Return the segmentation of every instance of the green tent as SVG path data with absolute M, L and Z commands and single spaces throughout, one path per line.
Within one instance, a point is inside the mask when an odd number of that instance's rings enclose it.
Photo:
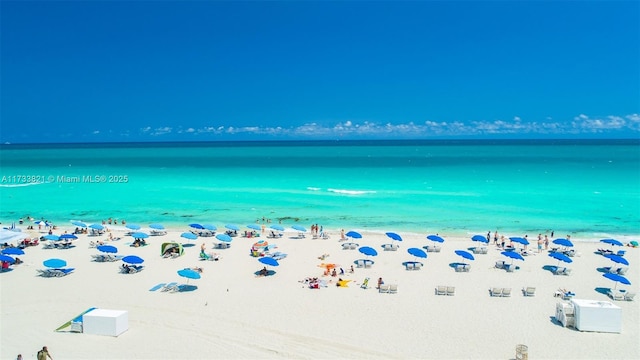
M 161 247 L 161 255 L 164 256 L 168 254 L 177 254 L 177 256 L 181 256 L 184 254 L 184 250 L 181 244 L 180 243 L 170 242 L 166 242 L 168 243 L 163 243 Z

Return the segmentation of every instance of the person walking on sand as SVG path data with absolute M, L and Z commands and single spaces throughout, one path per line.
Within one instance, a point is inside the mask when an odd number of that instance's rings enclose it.
M 38 351 L 37 356 L 37 360 L 47 360 L 47 357 L 52 360 L 54 360 L 53 359 L 48 351 L 48 350 L 47 346 L 43 346 L 42 350 Z

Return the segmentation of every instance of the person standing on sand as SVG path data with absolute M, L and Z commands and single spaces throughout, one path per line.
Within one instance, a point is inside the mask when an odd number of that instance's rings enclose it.
M 548 235 L 545 235 L 544 240 L 544 248 L 546 252 L 548 250 L 549 240 L 547 236 Z
M 494 245 L 498 245 L 498 234 L 497 229 L 494 233 Z
M 38 351 L 37 356 L 37 360 L 47 360 L 47 357 L 52 360 L 54 360 L 53 359 L 48 351 L 48 350 L 47 346 L 43 346 L 42 350 Z

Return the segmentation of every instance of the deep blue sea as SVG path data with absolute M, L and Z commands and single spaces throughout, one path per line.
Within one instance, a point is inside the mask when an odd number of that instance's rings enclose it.
M 4 223 L 30 216 L 67 224 L 72 219 L 97 222 L 110 217 L 138 224 L 161 223 L 171 226 L 182 226 L 194 222 L 214 223 L 219 227 L 229 223 L 245 225 L 263 218 L 288 226 L 298 223 L 308 227 L 315 222 L 329 229 L 336 228 L 447 234 L 485 233 L 490 230 L 519 235 L 551 231 L 590 238 L 611 235 L 640 235 L 640 142 L 636 140 L 527 140 L 487 141 L 363 141 L 100 144 L 0 145 L 0 219 Z

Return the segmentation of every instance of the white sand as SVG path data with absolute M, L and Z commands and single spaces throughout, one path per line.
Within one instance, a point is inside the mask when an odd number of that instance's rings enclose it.
M 595 291 L 597 287 L 613 287 L 615 283 L 604 278 L 597 268 L 611 265 L 611 261 L 593 252 L 604 244 L 574 241 L 581 256 L 575 257 L 571 276 L 555 276 L 541 267 L 558 263 L 544 254 L 528 256 L 515 274 L 493 268 L 495 261 L 505 259 L 494 246 L 489 245 L 489 255 L 477 255 L 469 273 L 456 273 L 448 264 L 462 260 L 453 251 L 478 245 L 467 238 L 446 237 L 440 253 L 429 253 L 421 271 L 406 271 L 400 263 L 416 259 L 407 253 L 408 248 L 434 244 L 420 235 L 405 235 L 398 251 L 382 251 L 381 244 L 393 242 L 382 234 L 366 233 L 357 243 L 374 247 L 379 252 L 372 269 L 359 269 L 343 278 L 353 280 L 348 288 L 329 287 L 314 291 L 298 282 L 306 277 L 322 275 L 320 254 L 331 254 L 324 262 L 337 263 L 347 270 L 354 260 L 364 257 L 356 250 L 342 250 L 338 232 L 333 232 L 330 240 L 288 239 L 289 233 L 275 243 L 288 257 L 280 262 L 276 275 L 261 279 L 253 274 L 263 266 L 248 251 L 255 239 L 235 238 L 230 249 L 218 250 L 223 258 L 217 262 L 198 260 L 199 246 L 204 241 L 210 249 L 214 238 L 200 238 L 178 259 L 165 259 L 160 256 L 160 243 L 172 240 L 188 242 L 180 238 L 178 229 L 165 236 L 149 238 L 151 245 L 143 248 L 129 248 L 130 237 L 113 243 L 122 255 L 136 254 L 145 259 L 145 271 L 125 276 L 117 271 L 121 263 L 94 263 L 90 256 L 99 252 L 88 247 L 89 240 L 97 238 L 81 235 L 74 248 L 66 250 L 47 250 L 39 246 L 26 249 L 25 262 L 10 272 L 0 274 L 1 324 L 0 359 L 14 359 L 19 352 L 26 358 L 35 358 L 36 351 L 46 344 L 55 359 L 158 359 L 299 358 L 304 359 L 355 358 L 514 359 L 516 344 L 526 344 L 531 359 L 640 359 L 639 330 L 639 298 L 631 302 L 614 302 L 622 308 L 623 330 L 621 334 L 581 332 L 560 326 L 553 321 L 557 299 L 553 295 L 558 288 L 567 288 L 576 293 L 576 298 L 607 301 L 607 296 Z M 53 331 L 59 326 L 90 307 L 129 311 L 129 330 L 117 337 Z M 157 283 L 186 282 L 175 273 L 181 268 L 203 266 L 202 279 L 189 281 L 199 287 L 196 291 L 179 293 L 149 292 Z M 36 276 L 36 269 L 43 268 L 42 261 L 53 257 L 65 259 L 76 272 L 64 278 L 43 278 Z M 627 274 L 632 286 L 617 285 L 630 291 L 638 291 L 640 249 L 625 248 L 631 266 Z M 379 294 L 374 288 L 377 277 L 398 285 L 398 294 Z M 491 298 L 488 292 L 489 287 L 512 287 L 511 298 Z M 455 296 L 436 296 L 433 289 L 438 285 L 456 286 Z M 520 291 L 525 286 L 537 287 L 535 297 L 524 297 Z M 370 289 L 361 289 L 360 284 L 366 276 L 370 278 Z

